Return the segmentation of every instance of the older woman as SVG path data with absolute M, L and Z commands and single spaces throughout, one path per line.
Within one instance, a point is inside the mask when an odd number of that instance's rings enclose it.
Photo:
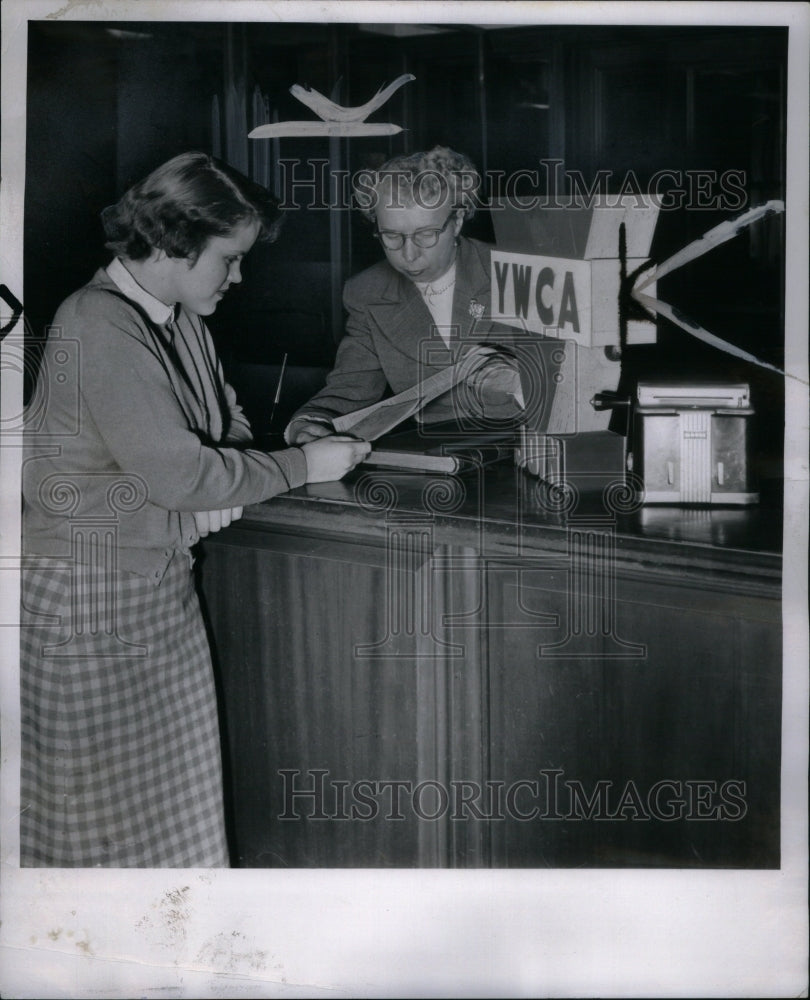
M 30 432 L 24 472 L 24 562 L 21 619 L 22 764 L 21 771 L 21 858 L 23 866 L 227 866 L 217 708 L 210 655 L 192 576 L 192 549 L 199 538 L 241 516 L 242 508 L 307 482 L 338 479 L 368 452 L 368 445 L 337 437 L 270 454 L 251 448 L 250 428 L 223 373 L 203 318 L 212 313 L 230 285 L 241 280 L 240 263 L 260 235 L 274 239 L 280 214 L 267 192 L 204 154 L 188 152 L 159 167 L 103 214 L 108 248 L 117 256 L 59 308 L 43 359 L 39 397 L 46 402 Z M 75 374 L 72 393 L 65 380 L 72 356 Z
M 504 332 L 487 319 L 490 301 L 489 246 L 461 236 L 464 222 L 474 214 L 480 178 L 468 157 L 444 147 L 392 159 L 377 171 L 365 171 L 356 178 L 355 195 L 361 211 L 373 225 L 386 259 L 350 279 L 344 287 L 344 304 L 349 317 L 327 385 L 294 415 L 284 434 L 288 443 L 308 442 L 333 433 L 331 419 L 377 402 L 388 389 L 398 393 L 460 359 L 469 348 L 479 343 L 497 344 Z M 464 417 L 480 418 L 487 426 L 519 417 L 521 390 L 517 368 L 508 356 L 475 370 L 475 385 L 465 383 L 426 405 L 418 417 L 424 422 L 452 421 Z

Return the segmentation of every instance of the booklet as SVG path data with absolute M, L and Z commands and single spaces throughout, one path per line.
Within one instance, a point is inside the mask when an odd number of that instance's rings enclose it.
M 410 470 L 418 472 L 455 474 L 501 461 L 513 459 L 518 436 L 515 430 L 475 432 L 461 432 L 456 424 L 450 424 L 443 433 L 445 425 L 430 425 L 428 434 L 421 428 L 405 430 L 383 436 L 377 440 L 363 464 L 369 466 Z

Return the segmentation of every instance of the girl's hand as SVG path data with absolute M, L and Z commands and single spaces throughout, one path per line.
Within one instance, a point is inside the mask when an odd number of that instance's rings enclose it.
M 312 483 L 339 480 L 368 455 L 371 450 L 371 443 L 344 435 L 333 435 L 301 445 L 307 461 L 307 482 Z
M 242 517 L 244 507 L 240 507 L 218 510 L 193 512 L 197 529 L 200 537 L 204 537 L 210 533 L 218 531 L 226 527 L 232 522 Z

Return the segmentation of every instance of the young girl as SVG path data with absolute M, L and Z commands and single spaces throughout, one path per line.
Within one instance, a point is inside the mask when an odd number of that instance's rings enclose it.
M 186 153 L 159 167 L 101 216 L 114 261 L 59 307 L 42 360 L 36 429 L 30 429 L 23 473 L 24 517 L 21 629 L 22 751 L 21 788 L 21 864 L 45 866 L 227 866 L 217 707 L 210 655 L 192 576 L 192 549 L 199 538 L 241 516 L 242 508 L 308 482 L 339 479 L 369 452 L 368 444 L 335 436 L 271 454 L 251 448 L 251 430 L 224 376 L 204 321 L 240 274 L 240 262 L 258 238 L 275 239 L 281 216 L 267 191 L 202 153 Z M 66 391 L 67 358 L 74 358 L 75 392 Z

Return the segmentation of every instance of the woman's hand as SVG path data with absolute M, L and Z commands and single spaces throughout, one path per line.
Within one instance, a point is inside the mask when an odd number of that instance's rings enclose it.
M 294 446 L 299 446 L 334 434 L 334 429 L 327 424 L 319 422 L 304 419 L 294 422 L 291 426 L 289 436 L 289 443 Z
M 371 443 L 343 435 L 333 435 L 303 444 L 302 448 L 307 462 L 307 482 L 312 483 L 339 480 L 368 455 L 371 450 Z
M 228 509 L 194 512 L 195 523 L 200 537 L 206 537 L 209 533 L 218 531 L 226 527 L 232 522 L 242 517 L 243 506 Z
M 486 359 L 466 380 L 465 389 L 468 394 L 465 399 L 471 410 L 476 416 L 509 417 L 517 418 L 525 406 L 520 375 L 516 361 L 510 357 L 496 356 Z

